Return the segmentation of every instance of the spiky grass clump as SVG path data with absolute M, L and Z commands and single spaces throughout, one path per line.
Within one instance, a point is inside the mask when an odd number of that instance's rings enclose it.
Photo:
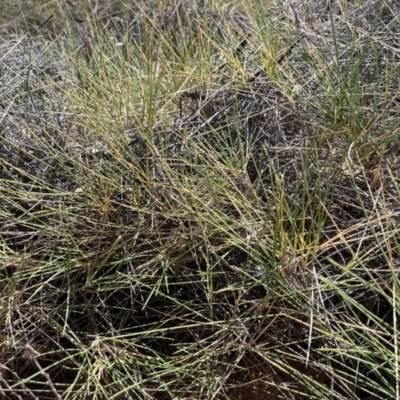
M 1 59 L 11 75 L 1 139 L 1 284 L 2 386 L 11 398 L 60 397 L 68 399 L 301 398 L 324 399 L 399 398 L 398 326 L 399 188 L 396 177 L 398 117 L 396 99 L 399 66 L 389 33 L 399 28 L 389 11 L 348 6 L 333 1 L 330 8 L 320 13 L 301 4 L 291 8 L 276 3 L 265 12 L 259 3 L 247 4 L 229 13 L 216 3 L 213 10 L 180 3 L 140 13 L 132 20 L 95 20 L 86 27 L 70 23 L 67 37 L 35 48 L 30 41 L 20 41 L 32 56 L 24 69 L 14 63 L 16 45 Z M 39 73 L 26 79 L 27 70 Z

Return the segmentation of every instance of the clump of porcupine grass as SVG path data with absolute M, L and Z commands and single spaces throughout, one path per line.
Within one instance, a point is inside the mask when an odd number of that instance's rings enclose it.
M 289 10 L 277 2 L 266 10 L 257 2 L 246 2 L 228 12 L 224 4 L 201 5 L 173 2 L 152 7 L 135 4 L 136 12 L 98 19 L 94 11 L 85 25 L 68 20 L 64 34 L 38 46 L 28 37 L 9 47 L 0 61 L 10 83 L 0 139 L 1 337 L 1 389 L 14 398 L 117 399 L 251 398 L 324 399 L 399 398 L 398 321 L 399 198 L 396 90 L 398 62 L 390 44 L 391 35 L 382 35 L 380 21 L 385 12 L 370 20 L 370 11 L 335 4 L 322 15 L 302 4 Z M 17 64 L 17 52 L 29 51 L 29 62 Z M 397 22 L 386 22 L 394 31 Z

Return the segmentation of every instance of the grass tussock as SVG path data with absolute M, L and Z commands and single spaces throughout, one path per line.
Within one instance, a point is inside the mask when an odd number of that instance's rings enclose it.
M 400 399 L 399 330 L 400 189 L 399 184 L 399 19 L 394 1 L 269 2 L 248 0 L 233 5 L 222 2 L 172 2 L 137 3 L 116 14 L 92 7 L 83 21 L 75 18 L 67 1 L 60 4 L 64 27 L 43 35 L 4 33 L 0 43 L 0 273 L 0 385 L 6 399 L 319 399 Z

